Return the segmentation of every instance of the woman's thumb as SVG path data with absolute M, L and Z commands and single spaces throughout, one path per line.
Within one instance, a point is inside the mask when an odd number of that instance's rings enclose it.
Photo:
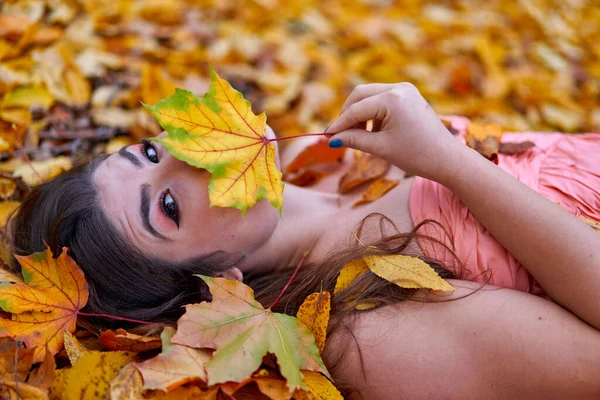
M 368 137 L 370 132 L 360 129 L 349 129 L 335 134 L 331 136 L 328 143 L 330 148 L 337 148 L 346 147 L 367 152 L 371 152 L 370 149 L 371 147 L 370 142 L 374 139 L 369 137 Z

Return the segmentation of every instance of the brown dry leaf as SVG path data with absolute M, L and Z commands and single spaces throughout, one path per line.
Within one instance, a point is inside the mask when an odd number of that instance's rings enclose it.
M 298 175 L 293 178 L 287 180 L 287 182 L 298 186 L 304 187 L 308 187 L 314 185 L 324 177 L 327 176 L 327 173 L 322 171 L 309 170 L 305 170 Z
M 498 124 L 494 123 L 482 125 L 483 124 L 470 123 L 467 128 L 467 135 L 465 136 L 466 144 L 477 151 L 485 157 L 491 160 L 497 156 L 502 136 L 502 127 Z
M 137 368 L 132 364 L 128 364 L 121 369 L 116 377 L 110 382 L 110 396 L 111 400 L 143 400 L 143 382 L 141 374 Z
M 172 343 L 171 339 L 175 333 L 175 329 L 166 326 L 161 335 L 162 343 L 162 353 L 153 358 L 136 364 L 135 365 L 142 375 L 144 384 L 143 389 L 158 389 L 169 391 L 174 389 L 186 383 L 196 381 L 207 382 L 207 373 L 204 364 L 211 359 L 211 352 L 209 351 Z
M 355 202 L 352 206 L 353 208 L 359 205 L 371 202 L 377 200 L 385 194 L 396 186 L 400 181 L 396 180 L 385 178 L 379 178 L 371 183 L 367 188 L 360 199 Z
M 341 394 L 337 389 L 326 377 L 319 373 L 311 371 L 303 371 L 304 375 L 304 382 L 309 389 L 305 391 L 297 391 L 294 395 L 294 400 L 344 400 Z
M 380 177 L 386 173 L 390 168 L 390 164 L 386 161 L 367 153 L 359 152 L 361 153 L 355 153 L 355 161 L 350 167 L 347 173 L 342 176 L 339 183 L 338 190 L 339 193 L 345 193 L 369 181 Z
M 53 374 L 55 367 L 54 359 L 50 353 L 47 353 L 44 363 L 33 372 L 33 377 L 27 384 L 25 380 L 29 373 L 32 366 L 33 356 L 33 349 L 26 349 L 19 343 L 9 338 L 0 338 L 0 395 L 2 399 L 19 400 L 42 400 L 48 398 L 47 389 L 53 378 Z
M 122 329 L 118 329 L 115 331 L 110 330 L 102 332 L 99 338 L 99 342 L 109 350 L 114 351 L 127 351 L 136 353 L 161 348 L 162 345 L 160 337 L 142 336 L 130 333 Z
M 56 362 L 51 352 L 47 351 L 44 361 L 33 371 L 31 373 L 27 383 L 31 385 L 45 390 L 49 389 L 52 385 L 54 381 L 56 373 Z
M 329 292 L 323 290 L 322 292 L 314 293 L 308 296 L 301 305 L 297 313 L 298 320 L 304 324 L 314 335 L 316 344 L 320 352 L 322 352 L 325 346 L 326 337 L 331 307 L 330 301 L 331 297 Z
M 580 216 L 578 218 L 596 230 L 600 232 L 600 222 L 584 217 Z
M 304 168 L 312 166 L 319 163 L 332 162 L 339 162 L 344 156 L 346 148 L 330 148 L 327 139 L 321 139 L 313 144 L 306 147 L 293 161 L 289 163 L 285 170 L 286 174 L 295 173 Z
M 525 151 L 535 146 L 534 142 L 526 141 L 525 142 L 507 143 L 500 143 L 499 149 L 499 153 L 509 155 L 517 154 Z
M 403 288 L 425 288 L 444 291 L 453 291 L 454 289 L 447 281 L 442 278 L 426 263 L 418 258 L 399 254 L 393 254 L 391 255 L 381 255 L 365 256 L 363 259 L 367 267 L 375 274 L 382 278 Z

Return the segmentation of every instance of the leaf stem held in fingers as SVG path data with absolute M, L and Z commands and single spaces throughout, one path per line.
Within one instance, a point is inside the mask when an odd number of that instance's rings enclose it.
M 279 295 L 276 299 L 267 309 L 271 310 L 278 302 L 281 298 L 290 285 L 293 280 L 297 274 L 309 252 L 307 251 L 306 251 L 295 269 L 292 275 L 283 289 Z

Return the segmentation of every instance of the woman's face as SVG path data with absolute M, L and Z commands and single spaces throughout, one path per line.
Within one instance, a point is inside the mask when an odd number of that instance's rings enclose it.
M 262 246 L 272 234 L 279 222 L 279 212 L 264 199 L 246 211 L 244 218 L 240 210 L 233 208 L 209 207 L 208 188 L 210 173 L 206 170 L 193 167 L 175 158 L 160 145 L 154 142 L 144 142 L 140 144 L 125 147 L 108 157 L 96 170 L 94 180 L 99 192 L 101 205 L 109 220 L 130 242 L 144 253 L 174 261 L 185 260 L 219 250 L 232 254 L 247 254 Z M 267 127 L 267 137 L 274 137 L 273 131 Z M 279 168 L 279 155 L 276 151 L 276 162 Z

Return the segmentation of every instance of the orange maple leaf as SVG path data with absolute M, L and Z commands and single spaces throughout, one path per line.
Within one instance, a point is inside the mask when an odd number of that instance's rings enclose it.
M 0 306 L 4 311 L 13 313 L 12 319 L 0 319 L 0 337 L 10 337 L 16 340 L 25 342 L 28 348 L 34 348 L 33 362 L 40 362 L 44 360 L 46 346 L 53 356 L 63 348 L 63 329 L 73 333 L 76 327 L 77 313 L 86 305 L 88 298 L 88 286 L 82 272 L 74 261 L 67 253 L 67 248 L 63 248 L 62 254 L 58 258 L 54 259 L 51 251 L 48 247 L 45 251 L 35 253 L 29 256 L 16 256 L 21 265 L 24 281 L 15 283 L 0 283 Z

